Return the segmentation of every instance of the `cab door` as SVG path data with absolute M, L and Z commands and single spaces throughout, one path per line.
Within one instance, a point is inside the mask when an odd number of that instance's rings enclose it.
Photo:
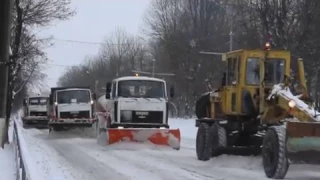
M 238 106 L 237 108 L 238 100 L 238 95 L 237 91 L 239 86 L 239 59 L 235 57 L 230 57 L 227 60 L 227 64 L 226 81 L 226 85 L 224 88 L 225 97 L 224 95 L 225 100 L 224 107 L 225 113 L 228 114 L 232 115 L 233 114 L 237 114 Z

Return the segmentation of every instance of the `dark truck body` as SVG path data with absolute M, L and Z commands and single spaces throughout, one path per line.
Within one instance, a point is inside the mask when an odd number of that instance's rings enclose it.
M 51 92 L 49 98 L 49 106 L 48 110 L 49 110 L 48 114 L 49 122 L 49 127 L 57 130 L 58 129 L 72 127 L 91 127 L 94 122 L 93 119 L 93 104 L 91 104 L 91 110 L 82 111 L 77 109 L 77 110 L 59 112 L 62 107 L 58 110 L 58 104 L 55 104 L 56 94 L 56 92 L 61 90 L 82 89 L 89 90 L 90 92 L 90 99 L 92 99 L 93 95 L 90 90 L 90 87 L 86 86 L 70 86 L 66 87 L 57 87 L 51 88 Z M 70 106 L 76 106 L 76 104 L 71 104 L 70 102 Z M 75 113 L 74 114 L 75 111 L 79 111 Z

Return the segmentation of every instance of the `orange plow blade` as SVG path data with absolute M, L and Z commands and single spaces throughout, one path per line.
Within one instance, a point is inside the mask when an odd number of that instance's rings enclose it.
M 140 142 L 150 142 L 157 145 L 162 145 L 169 146 L 175 149 L 179 150 L 180 148 L 181 137 L 179 129 L 162 129 L 140 128 L 131 128 L 119 129 L 113 128 L 111 129 L 107 129 L 107 144 L 111 144 L 123 141 Z

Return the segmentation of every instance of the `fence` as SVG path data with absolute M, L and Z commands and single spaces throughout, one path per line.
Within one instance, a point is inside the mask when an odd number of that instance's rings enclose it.
M 23 152 L 23 148 L 21 148 L 21 146 L 19 128 L 16 120 L 13 120 L 13 141 L 15 154 L 16 170 L 16 180 L 31 180 L 27 167 L 24 154 L 27 152 Z

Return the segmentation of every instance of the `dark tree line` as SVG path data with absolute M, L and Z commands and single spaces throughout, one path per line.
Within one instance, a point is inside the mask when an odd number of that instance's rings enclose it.
M 293 61 L 302 56 L 305 60 L 305 67 L 308 74 L 308 83 L 312 94 L 316 93 L 320 84 L 319 77 L 319 61 L 320 49 L 319 45 L 320 39 L 320 1 L 316 0 L 187 0 L 153 0 L 144 19 L 148 38 L 144 40 L 137 38 L 118 30 L 112 37 L 107 39 L 101 47 L 101 52 L 94 57 L 88 59 L 81 65 L 70 68 L 59 80 L 59 85 L 89 85 L 94 89 L 96 80 L 99 80 L 99 89 L 104 86 L 106 82 L 117 76 L 132 75 L 132 69 L 152 72 L 152 59 L 156 60 L 156 72 L 175 73 L 173 77 L 160 76 L 170 84 L 174 84 L 177 92 L 173 102 L 178 106 L 179 116 L 189 116 L 194 114 L 195 100 L 203 93 L 213 88 L 220 87 L 222 71 L 224 71 L 224 65 L 221 61 L 221 56 L 200 55 L 199 51 L 227 52 L 230 48 L 230 30 L 233 35 L 232 50 L 246 48 L 262 48 L 267 41 L 271 42 L 273 48 L 286 49 L 291 51 Z

